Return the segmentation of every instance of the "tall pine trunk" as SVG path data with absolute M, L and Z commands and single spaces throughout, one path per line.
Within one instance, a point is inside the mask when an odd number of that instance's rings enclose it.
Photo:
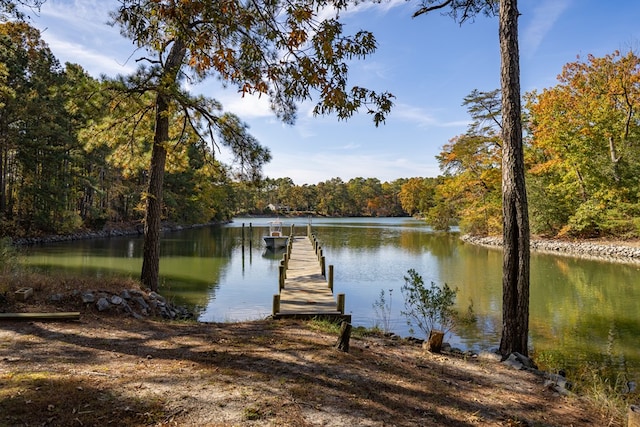
M 501 75 L 503 134 L 502 184 L 503 206 L 503 326 L 499 352 L 504 356 L 516 351 L 528 356 L 528 336 L 530 260 L 528 208 L 526 192 L 521 115 L 518 33 L 518 20 L 517 0 L 500 0 L 499 17 L 499 30 L 501 61 Z
M 143 285 L 154 291 L 158 291 L 159 283 L 160 235 L 164 175 L 167 152 L 165 146 L 169 139 L 169 106 L 170 95 L 165 90 L 170 91 L 170 87 L 177 83 L 178 74 L 183 61 L 186 55 L 186 50 L 182 41 L 176 40 L 172 47 L 163 68 L 163 72 L 159 80 L 161 86 L 158 90 L 156 97 L 155 128 L 151 162 L 149 173 L 149 182 L 146 197 L 146 205 L 144 231 L 143 263 L 141 274 L 141 281 Z

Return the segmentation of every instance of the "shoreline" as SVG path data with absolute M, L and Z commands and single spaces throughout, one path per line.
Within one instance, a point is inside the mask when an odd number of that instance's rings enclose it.
M 585 240 L 568 241 L 564 240 L 546 239 L 531 237 L 530 247 L 533 252 L 612 262 L 640 264 L 640 242 L 629 243 L 623 240 L 617 241 Z M 144 225 L 139 223 L 108 226 L 102 230 L 94 231 L 85 230 L 67 234 L 54 234 L 42 236 L 22 237 L 15 238 L 7 235 L 13 246 L 25 246 L 92 239 L 144 235 Z M 460 234 L 458 238 L 464 243 L 496 249 L 502 248 L 502 236 L 475 236 L 467 234 Z M 161 226 L 160 233 L 173 232 L 188 229 L 194 229 L 225 224 L 233 221 L 221 221 L 196 224 L 181 225 L 183 224 L 166 223 Z
M 9 236 L 14 246 L 27 246 L 72 241 L 114 237 L 135 236 L 142 236 L 144 233 L 144 225 L 141 223 L 133 225 L 129 225 L 106 227 L 102 230 L 95 231 L 85 230 L 67 234 L 54 234 L 41 236 L 23 237 L 16 238 Z M 211 222 L 207 223 L 183 225 L 170 223 L 162 224 L 160 229 L 160 233 L 180 231 L 187 229 L 193 229 L 226 224 L 225 220 L 220 222 Z
M 575 241 L 563 241 L 547 239 L 532 238 L 530 242 L 530 247 L 532 252 L 549 254 L 612 262 L 640 264 L 640 246 L 625 244 L 624 241 L 613 242 L 591 241 L 587 240 Z M 460 240 L 465 243 L 480 246 L 498 249 L 502 247 L 502 237 L 492 236 L 485 237 L 466 235 L 460 235 Z

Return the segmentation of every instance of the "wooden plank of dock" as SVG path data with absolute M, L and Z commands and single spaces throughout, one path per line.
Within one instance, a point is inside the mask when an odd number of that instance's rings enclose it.
M 284 282 L 284 288 L 280 290 L 279 311 L 274 314 L 274 318 L 291 317 L 298 317 L 309 318 L 314 317 L 347 318 L 351 315 L 345 315 L 338 310 L 337 303 L 325 277 L 322 273 L 321 265 L 310 237 L 304 236 L 293 236 L 292 245 Z

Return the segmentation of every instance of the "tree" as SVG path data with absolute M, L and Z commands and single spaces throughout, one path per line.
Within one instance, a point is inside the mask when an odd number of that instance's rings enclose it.
M 503 146 L 502 169 L 503 241 L 503 325 L 500 346 L 500 352 L 504 357 L 513 352 L 528 355 L 529 282 L 530 260 L 528 208 L 525 179 L 522 126 L 521 120 L 520 81 L 518 35 L 518 17 L 517 0 L 423 0 L 422 6 L 414 13 L 414 17 L 436 10 L 448 8 L 448 14 L 458 22 L 463 23 L 481 13 L 490 16 L 498 14 L 501 63 L 502 121 L 502 136 Z
M 354 203 L 350 196 L 346 185 L 341 178 L 332 178 L 332 179 L 322 182 L 317 185 L 317 209 L 319 213 L 330 216 L 348 216 L 353 214 L 353 209 Z
M 35 11 L 37 11 L 46 0 L 0 0 L 0 21 L 5 21 L 11 18 L 21 20 L 23 20 L 27 17 L 22 9 L 26 8 Z
M 382 196 L 382 186 L 378 178 L 367 178 L 357 177 L 351 179 L 347 184 L 347 190 L 349 195 L 349 199 L 353 201 L 352 210 L 345 214 L 356 216 L 376 216 L 381 201 L 379 196 Z
M 414 216 L 416 215 L 423 216 L 427 214 L 430 209 L 434 207 L 434 201 L 436 185 L 439 179 L 435 178 L 421 178 L 415 177 L 409 179 L 401 185 L 398 197 L 403 210 L 410 215 Z
M 528 94 L 528 109 L 530 113 L 531 146 L 530 155 L 530 175 L 539 187 L 539 197 L 532 200 L 531 211 L 538 231 L 575 235 L 592 236 L 635 232 L 634 219 L 637 214 L 638 190 L 637 177 L 640 172 L 640 148 L 637 143 L 640 132 L 638 113 L 640 106 L 640 58 L 631 51 L 624 55 L 617 51 L 600 59 L 590 55 L 584 60 L 566 64 L 558 78 L 559 84 L 540 93 Z
M 502 126 L 500 114 L 500 101 L 499 91 L 483 92 L 474 89 L 463 101 L 473 120 L 465 134 L 456 137 L 443 146 L 442 152 L 437 157 L 441 169 L 445 174 L 437 190 L 439 195 L 444 196 L 440 203 L 447 203 L 448 207 L 437 206 L 432 212 L 431 218 L 438 223 L 445 223 L 444 218 L 437 218 L 436 213 L 448 215 L 451 209 L 459 220 L 461 230 L 466 233 L 484 235 L 501 231 L 501 169 L 502 145 L 500 135 Z
M 4 80 L 5 89 L 0 90 L 0 207 L 4 219 L 21 221 L 20 226 L 31 231 L 64 231 L 70 223 L 76 223 L 72 177 L 77 165 L 77 155 L 82 153 L 75 135 L 74 126 L 65 105 L 69 99 L 65 90 L 66 75 L 46 44 L 41 40 L 39 32 L 22 21 L 0 23 L 0 62 L 6 72 Z
M 128 86 L 131 91 L 150 91 L 155 94 L 155 131 L 146 202 L 144 258 L 141 279 L 146 286 L 157 290 L 159 265 L 159 235 L 163 178 L 168 143 L 169 107 L 176 101 L 186 110 L 197 110 L 204 124 L 199 126 L 192 121 L 189 113 L 186 124 L 204 131 L 202 136 L 212 139 L 217 131 L 222 143 L 230 145 L 242 160 L 251 163 L 253 172 L 270 157 L 246 131 L 246 126 L 228 123 L 209 111 L 212 104 L 192 102 L 181 88 L 179 83 L 186 77 L 197 80 L 212 76 L 237 86 L 242 94 L 268 95 L 273 111 L 287 123 L 294 123 L 297 101 L 310 99 L 316 91 L 320 99 L 314 110 L 317 114 L 336 113 L 340 119 L 347 119 L 361 107 L 366 107 L 377 125 L 383 121 L 391 106 L 391 95 L 387 93 L 378 94 L 368 89 L 357 87 L 347 90 L 348 60 L 365 57 L 375 51 L 376 43 L 372 33 L 361 31 L 351 37 L 342 35 L 342 26 L 337 18 L 322 19 L 319 15 L 322 8 L 333 7 L 339 11 L 348 5 L 343 1 L 266 1 L 244 2 L 237 0 L 210 2 L 187 0 L 179 2 L 158 0 L 121 0 L 119 8 L 113 15 L 114 22 L 120 25 L 122 33 L 148 51 L 152 58 L 147 58 L 151 68 L 141 68 Z

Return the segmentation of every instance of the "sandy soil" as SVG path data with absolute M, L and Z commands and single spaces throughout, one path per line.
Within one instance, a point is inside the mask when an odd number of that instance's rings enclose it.
M 586 401 L 576 396 L 562 396 L 544 385 L 544 379 L 530 372 L 515 370 L 493 359 L 425 353 L 421 346 L 407 341 L 374 336 L 352 337 L 350 352 L 344 353 L 334 348 L 338 335 L 320 330 L 313 323 L 291 320 L 217 324 L 202 324 L 104 315 L 87 308 L 83 310 L 79 321 L 64 322 L 20 321 L 0 321 L 0 426 L 21 426 L 32 425 L 65 426 L 113 425 L 124 426 L 168 425 L 191 426 L 575 426 L 617 425 Z

